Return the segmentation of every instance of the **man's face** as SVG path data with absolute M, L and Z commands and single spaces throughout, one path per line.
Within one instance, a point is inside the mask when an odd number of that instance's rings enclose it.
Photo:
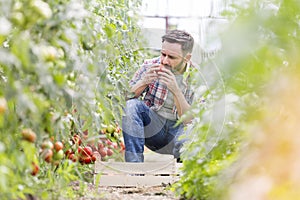
M 183 73 L 185 68 L 186 62 L 185 58 L 183 57 L 183 53 L 181 49 L 181 45 L 177 43 L 170 43 L 165 41 L 162 43 L 161 58 L 161 64 L 163 64 L 166 68 L 170 68 L 172 72 L 176 74 L 180 73 L 181 74 Z

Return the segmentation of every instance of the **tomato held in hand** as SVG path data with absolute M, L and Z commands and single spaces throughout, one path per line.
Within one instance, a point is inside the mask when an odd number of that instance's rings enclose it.
M 159 68 L 159 72 L 163 72 L 163 70 L 164 66 L 162 65 L 160 65 Z

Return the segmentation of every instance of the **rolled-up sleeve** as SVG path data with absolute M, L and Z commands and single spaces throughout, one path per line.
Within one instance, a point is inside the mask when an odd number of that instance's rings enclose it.
M 145 64 L 143 64 L 135 73 L 133 77 L 129 82 L 129 85 L 131 86 L 135 85 L 142 77 L 144 73 L 145 74 L 147 70 L 147 68 Z

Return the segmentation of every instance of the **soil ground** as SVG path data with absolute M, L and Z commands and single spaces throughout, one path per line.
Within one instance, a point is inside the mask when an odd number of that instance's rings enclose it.
M 86 195 L 78 199 L 83 200 L 137 200 L 179 200 L 180 198 L 175 196 L 173 192 L 169 190 L 168 186 L 163 186 L 165 185 L 160 186 L 142 187 L 103 187 L 104 186 L 96 187 L 95 185 L 88 183 L 87 186 L 87 190 L 89 191 L 84 191 Z M 79 190 L 79 183 L 76 182 L 72 184 L 72 186 L 75 190 Z

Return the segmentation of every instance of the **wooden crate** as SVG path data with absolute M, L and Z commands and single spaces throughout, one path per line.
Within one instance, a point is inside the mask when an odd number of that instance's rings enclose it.
M 103 186 L 123 186 L 127 187 L 138 186 L 158 186 L 164 184 L 171 184 L 179 179 L 179 168 L 181 167 L 181 163 L 177 163 L 175 159 L 170 155 L 165 155 L 152 153 L 150 154 L 145 154 L 145 159 L 143 163 L 134 163 L 124 162 L 106 161 L 108 162 L 96 161 L 95 164 L 95 168 L 94 183 Z

